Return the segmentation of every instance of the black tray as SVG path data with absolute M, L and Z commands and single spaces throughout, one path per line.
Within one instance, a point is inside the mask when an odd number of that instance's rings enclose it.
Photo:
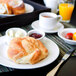
M 38 19 L 39 15 L 39 13 L 47 11 L 48 12 L 52 11 L 50 10 L 52 9 L 47 8 L 44 6 L 39 4 L 32 1 L 26 0 L 24 0 L 24 2 L 29 4 L 33 6 L 35 10 L 33 11 L 35 12 L 29 13 L 25 14 L 27 13 L 23 14 L 9 17 L 3 17 L 5 18 L 1 17 L 0 18 L 0 31 L 6 30 L 7 29 L 11 27 L 18 27 L 25 26 L 29 24 Z

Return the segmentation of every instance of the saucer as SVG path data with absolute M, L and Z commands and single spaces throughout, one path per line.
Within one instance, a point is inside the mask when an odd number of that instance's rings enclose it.
M 48 30 L 44 29 L 39 26 L 39 20 L 34 21 L 31 25 L 32 27 L 32 28 L 36 30 L 40 30 L 46 33 L 55 33 L 59 31 L 60 30 L 64 29 L 64 25 L 63 24 L 58 22 L 55 28 L 50 30 Z

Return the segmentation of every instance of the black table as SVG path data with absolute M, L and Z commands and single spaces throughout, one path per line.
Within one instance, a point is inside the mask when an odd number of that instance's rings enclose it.
M 53 68 L 58 64 L 58 61 L 56 60 L 51 64 L 41 68 L 29 70 L 16 70 L 12 72 L 4 73 L 0 74 L 0 76 L 12 76 L 10 75 L 16 76 L 14 75 L 23 76 L 44 76 Z M 68 69 L 67 71 L 68 68 L 65 69 L 64 67 L 62 68 L 66 70 L 65 71 L 66 71 L 66 74 L 62 74 L 64 73 L 60 74 L 59 72 L 58 76 L 61 76 L 59 75 L 63 76 L 76 76 L 76 71 L 75 73 L 76 67 L 72 66 L 74 67 L 71 66 L 71 68 L 74 70 L 70 70 L 72 72 L 68 72 L 70 71 Z M 75 23 L 76 19 L 76 10 L 75 12 L 76 8 L 76 7 L 75 7 L 72 17 L 71 22 L 70 23 L 76 26 L 76 21 Z M 76 60 L 75 62 L 76 58 L 76 57 L 71 57 L 68 62 L 68 63 L 72 60 L 74 61 L 70 62 L 74 65 L 76 64 Z M 71 63 L 70 65 L 67 66 L 70 67 Z M 67 64 L 66 62 L 65 66 Z M 61 69 L 60 71 L 62 71 Z M 75 63 L 72 63 L 73 62 Z M 73 75 L 71 75 L 71 74 L 72 74 Z M 64 71 L 63 71 L 63 72 L 64 72 Z

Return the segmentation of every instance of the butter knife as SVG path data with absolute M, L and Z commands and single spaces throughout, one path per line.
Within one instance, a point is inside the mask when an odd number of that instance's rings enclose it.
M 75 48 L 73 48 L 69 50 L 63 57 L 57 66 L 46 75 L 47 76 L 55 76 L 56 73 L 62 63 L 68 59 L 75 50 Z

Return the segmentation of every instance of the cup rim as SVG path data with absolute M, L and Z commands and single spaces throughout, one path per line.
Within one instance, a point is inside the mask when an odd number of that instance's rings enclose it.
M 57 17 L 58 15 L 54 13 L 50 12 L 43 12 L 38 15 L 40 16 L 47 19 L 52 19 Z M 54 16 L 47 18 L 49 17 L 43 17 L 42 14 L 49 14 L 50 16 L 52 15 Z

